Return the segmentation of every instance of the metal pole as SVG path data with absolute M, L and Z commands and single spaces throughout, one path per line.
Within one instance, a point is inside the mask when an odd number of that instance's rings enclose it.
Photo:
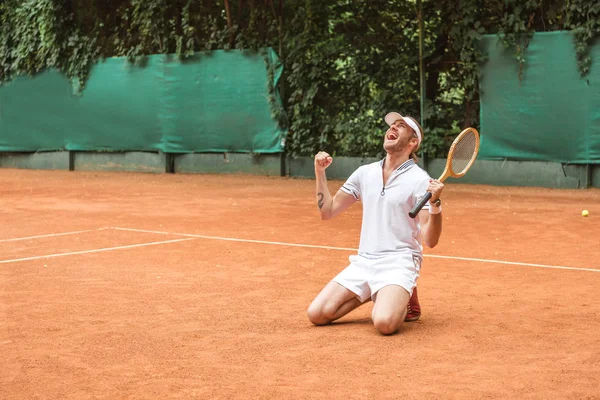
M 424 82 L 423 55 L 424 40 L 423 23 L 423 11 L 422 0 L 417 0 L 417 6 L 419 29 L 419 65 L 420 87 L 420 122 L 423 129 L 425 131 L 424 116 L 425 87 Z M 424 151 L 425 150 L 421 150 L 421 156 L 423 161 L 423 165 L 424 169 L 427 169 L 428 163 L 427 157 Z

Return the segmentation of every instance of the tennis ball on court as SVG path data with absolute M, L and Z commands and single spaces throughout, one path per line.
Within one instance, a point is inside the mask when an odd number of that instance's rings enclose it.
M 585 217 L 587 217 L 589 214 L 588 210 L 583 210 L 582 212 L 582 216 Z

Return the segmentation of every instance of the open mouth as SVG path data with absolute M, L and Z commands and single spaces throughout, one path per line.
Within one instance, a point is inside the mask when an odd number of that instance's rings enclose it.
M 388 133 L 387 138 L 389 140 L 394 140 L 398 139 L 398 135 L 394 132 L 393 131 Z

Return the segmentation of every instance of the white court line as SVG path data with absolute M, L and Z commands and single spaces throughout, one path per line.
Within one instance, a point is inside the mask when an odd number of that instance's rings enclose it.
M 584 268 L 573 267 L 563 266 L 556 266 L 540 264 L 530 263 L 525 263 L 505 261 L 474 258 L 459 257 L 453 256 L 429 255 L 424 255 L 424 257 L 438 258 L 443 259 L 449 259 L 467 261 L 488 263 L 492 263 L 510 265 L 525 266 L 552 269 L 574 270 L 579 271 L 600 272 L 600 269 Z
M 126 231 L 149 233 L 170 235 L 185 236 L 193 238 L 211 239 L 216 240 L 242 242 L 265 244 L 311 248 L 316 248 L 332 250 L 355 251 L 359 249 L 353 248 L 335 247 L 327 246 L 300 244 L 281 242 L 255 240 L 210 236 L 200 235 L 168 232 L 116 227 L 111 229 Z M 563 266 L 557 266 L 540 264 L 515 262 L 475 258 L 435 255 L 429 255 L 425 254 L 424 257 L 457 260 L 475 262 L 490 263 L 521 266 L 542 268 L 595 272 L 600 273 L 600 269 L 582 268 Z
M 102 228 L 94 229 L 68 232 L 49 234 L 25 237 L 5 239 L 0 239 L 0 243 L 5 242 L 9 242 L 27 240 L 40 238 L 61 236 L 72 235 L 102 230 L 111 229 L 110 227 L 104 227 Z
M 317 248 L 333 250 L 356 251 L 358 249 L 350 248 L 336 247 L 315 245 L 299 244 L 283 242 L 266 241 L 245 239 L 220 237 L 192 234 L 176 233 L 157 231 L 126 228 L 113 227 L 112 229 L 126 231 L 169 235 L 178 236 L 185 236 L 193 238 L 197 238 L 219 240 L 226 241 L 243 242 L 265 244 L 311 248 Z
M 1 260 L 0 264 L 8 263 L 12 263 L 39 259 L 59 257 L 66 256 L 82 254 L 94 253 L 108 251 L 133 248 L 140 247 L 157 245 L 171 243 L 181 242 L 186 241 L 193 240 L 196 238 L 187 238 L 185 239 L 176 239 L 165 241 L 145 243 L 138 244 L 106 248 L 97 249 L 81 251 L 64 253 L 53 254 L 38 256 L 17 259 L 7 260 Z

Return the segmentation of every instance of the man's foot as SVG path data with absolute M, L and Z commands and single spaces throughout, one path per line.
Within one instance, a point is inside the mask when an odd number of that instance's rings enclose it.
M 412 322 L 416 321 L 420 318 L 421 312 L 419 301 L 418 300 L 417 289 L 416 286 L 407 306 L 407 313 L 405 318 L 405 322 Z

